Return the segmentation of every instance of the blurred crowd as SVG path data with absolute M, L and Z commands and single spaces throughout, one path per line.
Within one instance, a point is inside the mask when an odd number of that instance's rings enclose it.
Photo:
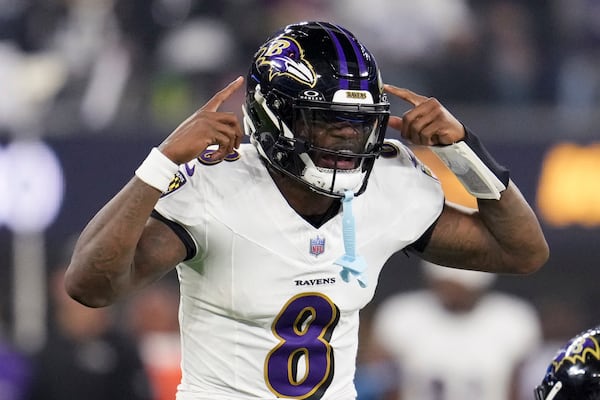
M 418 1 L 372 0 L 367 4 L 359 0 L 221 0 L 0 0 L 0 86 L 4 89 L 0 104 L 0 129 L 9 135 L 29 136 L 132 132 L 162 135 L 231 79 L 246 72 L 254 51 L 274 29 L 288 23 L 308 19 L 330 20 L 349 27 L 372 50 L 382 67 L 385 81 L 436 96 L 447 103 L 476 102 L 483 104 L 510 105 L 546 104 L 568 109 L 588 110 L 598 102 L 600 90 L 600 0 L 490 0 L 424 0 Z
M 49 271 L 48 300 L 48 334 L 40 349 L 26 350 L 16 345 L 6 331 L 4 321 L 0 321 L 0 400 L 69 400 L 73 399 L 102 400 L 173 400 L 177 386 L 181 379 L 180 363 L 181 359 L 178 318 L 179 294 L 175 276 L 171 274 L 145 291 L 120 305 L 97 309 L 85 307 L 68 296 L 63 287 L 64 268 L 60 266 Z

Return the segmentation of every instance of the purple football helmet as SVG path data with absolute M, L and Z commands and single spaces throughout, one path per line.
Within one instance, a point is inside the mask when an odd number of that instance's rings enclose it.
M 358 195 L 365 190 L 372 167 L 381 150 L 389 115 L 389 104 L 385 95 L 379 70 L 373 56 L 350 32 L 340 26 L 324 22 L 307 22 L 287 26 L 266 41 L 255 54 L 247 80 L 246 102 L 244 108 L 244 128 L 263 159 L 276 170 L 305 184 L 319 193 L 334 197 L 343 197 L 346 190 Z M 315 138 L 331 129 L 349 129 L 356 133 L 345 141 L 339 140 L 332 146 L 321 146 Z
M 557 354 L 549 366 L 541 383 L 534 391 L 536 400 L 600 400 L 600 326 L 584 332 L 572 338 Z

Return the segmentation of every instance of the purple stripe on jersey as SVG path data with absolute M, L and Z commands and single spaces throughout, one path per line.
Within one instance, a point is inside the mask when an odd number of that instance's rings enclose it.
M 343 76 L 348 74 L 348 64 L 342 47 L 340 42 L 333 32 L 325 26 L 322 27 L 327 31 L 333 42 L 337 53 L 340 65 L 340 72 Z M 340 89 L 349 89 L 349 83 L 347 79 L 343 78 L 339 80 L 340 84 Z

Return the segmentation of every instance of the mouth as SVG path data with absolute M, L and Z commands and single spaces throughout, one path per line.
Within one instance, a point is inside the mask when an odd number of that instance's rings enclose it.
M 315 161 L 316 165 L 321 168 L 333 169 L 342 170 L 352 170 L 358 168 L 358 161 L 356 158 L 330 154 L 320 154 Z

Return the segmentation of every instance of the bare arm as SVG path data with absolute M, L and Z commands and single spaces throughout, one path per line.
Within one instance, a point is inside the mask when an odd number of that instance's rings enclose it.
M 512 180 L 499 200 L 486 200 L 478 199 L 478 210 L 473 210 L 447 203 L 432 234 L 430 242 L 422 255 L 425 259 L 435 263 L 454 267 L 502 273 L 530 273 L 540 268 L 546 261 L 549 255 L 549 250 L 537 217 Z M 416 144 L 425 145 L 447 145 L 465 138 L 464 126 L 434 98 L 428 98 L 414 93 L 408 90 L 386 85 L 386 91 L 405 100 L 415 106 L 401 117 L 390 117 L 389 125 L 400 131 L 403 137 Z
M 159 191 L 135 177 L 96 214 L 80 235 L 65 277 L 65 289 L 75 300 L 92 307 L 102 307 L 113 303 L 120 298 L 160 278 L 185 258 L 186 250 L 183 244 L 173 231 L 163 223 L 149 216 L 161 195 Z M 196 157 L 212 143 L 220 146 L 212 157 L 221 158 L 240 145 L 242 135 L 239 123 L 233 114 L 217 112 L 218 107 L 243 84 L 243 79 L 238 78 L 215 96 L 174 130 L 159 146 L 161 152 L 178 165 L 187 162 Z
M 501 273 L 513 273 L 524 274 L 534 272 L 546 262 L 548 255 L 548 247 L 536 217 L 514 183 L 511 182 L 508 188 L 503 192 L 500 200 L 478 200 L 478 210 L 471 210 L 447 203 L 434 230 L 430 241 L 422 256 L 429 261 L 443 265 Z

